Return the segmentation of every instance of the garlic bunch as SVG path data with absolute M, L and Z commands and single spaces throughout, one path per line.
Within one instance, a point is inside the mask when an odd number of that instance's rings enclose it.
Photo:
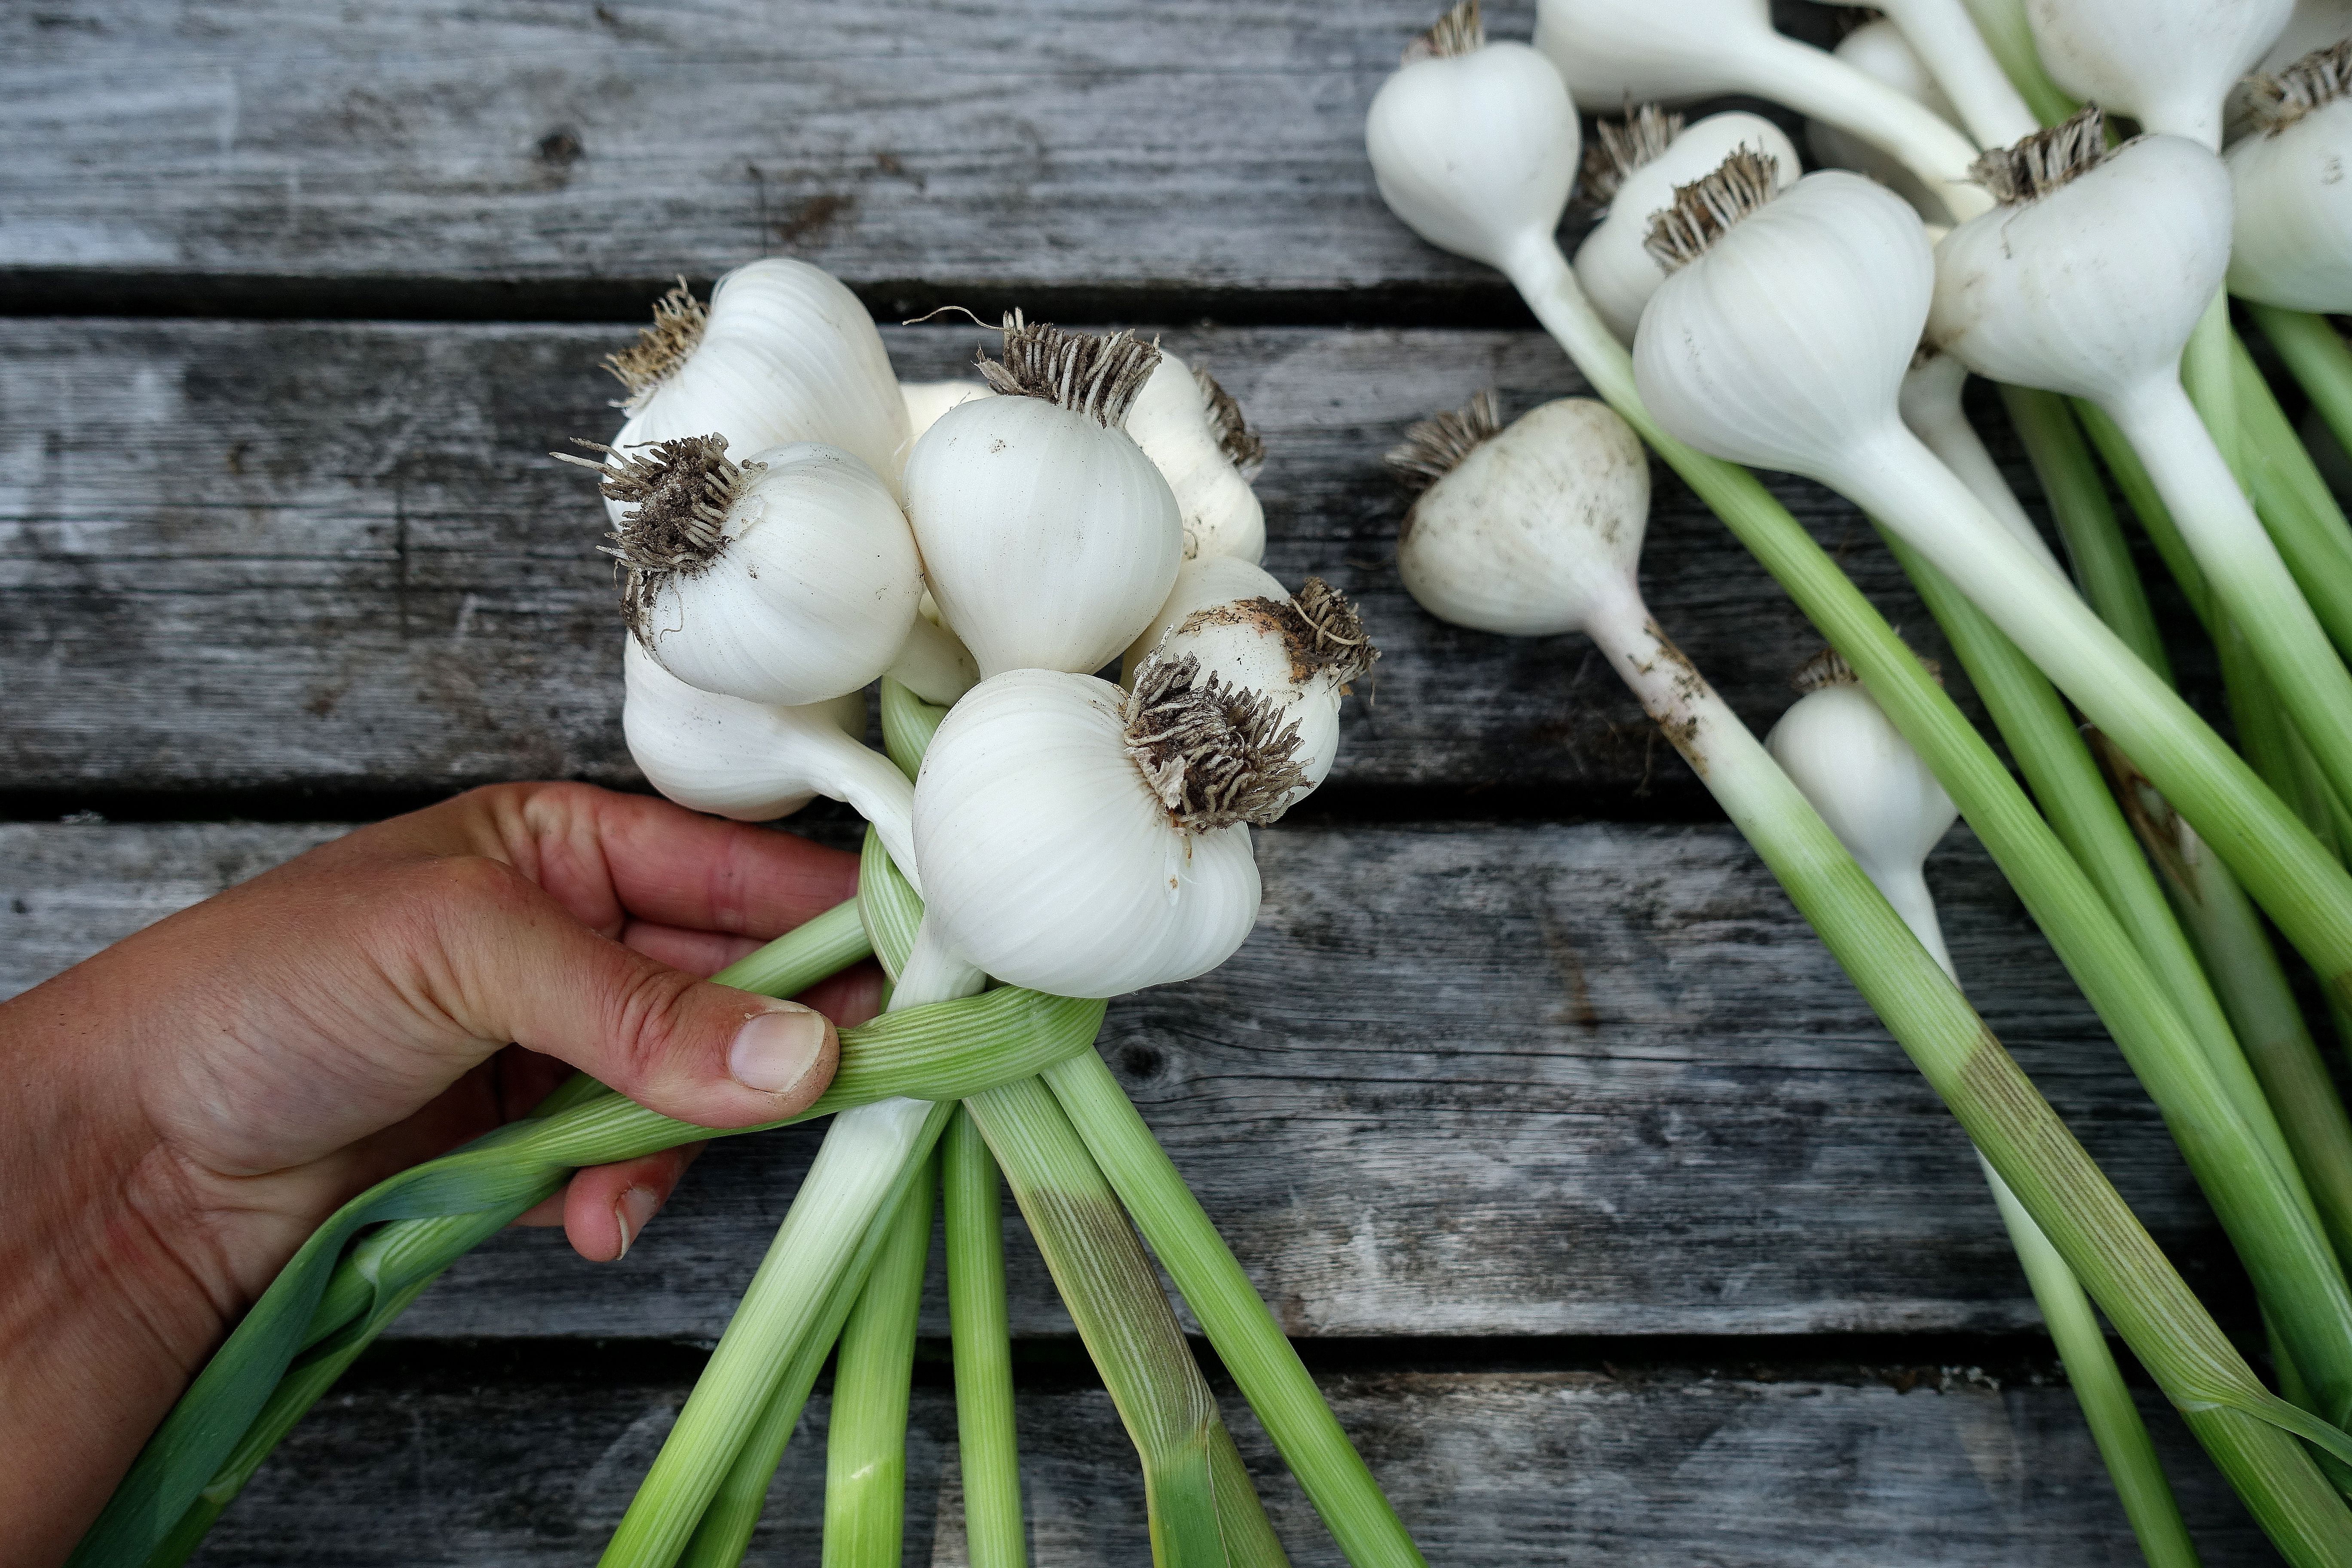
M 1593 306 L 1622 342 L 1631 344 L 1642 309 L 1666 272 L 1648 252 L 1645 242 L 1652 213 L 1671 204 L 1675 187 L 1702 178 L 1736 149 L 1744 147 L 1772 159 L 1783 184 L 1796 180 L 1801 163 L 1786 133 L 1768 119 L 1739 110 L 1715 114 L 1685 126 L 1680 115 L 1643 104 L 1620 122 L 1601 121 L 1583 161 L 1581 199 L 1607 202 L 1607 213 L 1581 242 L 1572 260 L 1578 279 Z
M 1163 665 L 1193 658 L 1202 677 L 1214 677 L 1224 686 L 1259 693 L 1275 708 L 1277 723 L 1297 725 L 1299 740 L 1294 755 L 1307 786 L 1278 805 L 1284 810 L 1326 777 L 1336 755 L 1341 700 L 1379 658 L 1352 605 L 1320 578 L 1310 577 L 1295 596 L 1262 568 L 1234 557 L 1210 556 L 1186 563 L 1160 614 L 1126 653 L 1121 683 L 1130 687 L 1155 656 Z
M 1223 963 L 1250 933 L 1261 897 L 1248 825 L 1270 821 L 1306 783 L 1295 757 L 1299 733 L 1263 697 L 1202 675 L 1192 658 L 1146 661 L 1132 693 L 1086 675 L 1024 668 L 989 677 L 949 713 L 927 752 L 915 788 L 914 849 L 924 874 L 926 921 L 961 958 L 1006 982 L 1061 995 L 1104 997 L 1195 976 Z
M 660 667 L 635 637 L 625 641 L 624 729 L 632 757 L 658 793 L 688 808 L 743 821 L 767 821 L 799 811 L 816 795 L 845 802 L 875 826 L 893 858 L 912 880 L 917 871 L 911 828 L 914 791 L 894 764 L 853 736 L 865 731 L 863 692 L 807 707 L 770 706 L 713 693 L 679 680 Z
M 2187 138 L 2214 152 L 2221 147 L 2224 100 L 2233 83 L 2260 62 L 2289 21 L 2294 0 L 2027 0 L 2026 8 L 2038 50 L 2053 79 L 2075 98 L 2131 117 L 2151 132 Z
M 2234 219 L 2228 279 L 2231 293 L 2291 310 L 2332 313 L 2352 310 L 2352 184 L 2345 176 L 2352 148 L 2352 39 L 2347 37 L 2302 58 L 2273 75 L 2258 76 L 2249 87 L 2249 132 L 2231 146 L 2225 157 L 2232 183 Z
M 866 310 L 845 286 L 815 266 L 774 257 L 751 263 L 719 279 L 707 308 L 694 300 L 682 280 L 656 308 L 654 323 L 634 346 L 605 362 L 628 389 L 627 420 L 611 444 L 615 450 L 716 433 L 738 455 L 811 440 L 850 452 L 895 490 L 899 462 L 908 440 L 907 410 L 878 333 Z
M 1138 394 L 1125 421 L 1125 428 L 1167 479 L 1182 516 L 1184 559 L 1230 555 L 1255 563 L 1263 558 L 1265 538 L 1264 510 L 1250 483 L 1264 462 L 1264 443 L 1247 426 L 1238 404 L 1202 367 L 1188 367 L 1181 358 L 1162 348 L 1158 364 Z
M 647 448 L 604 448 L 604 463 L 556 455 L 598 473 L 603 497 L 622 514 L 604 550 L 626 569 L 624 608 L 631 634 L 675 677 L 708 690 L 778 706 L 805 706 L 862 689 L 889 668 L 908 640 L 921 589 L 921 565 L 911 532 L 889 488 L 866 465 L 842 449 L 809 442 L 761 451 L 739 463 L 729 456 L 725 437 L 714 434 L 663 441 Z
M 1836 45 L 1834 57 L 1920 104 L 1939 118 L 1957 124 L 1958 115 L 1918 54 L 1893 20 L 1884 16 L 1858 26 Z M 1894 189 L 1925 215 L 1939 215 L 1943 205 L 1936 195 L 1899 160 L 1850 132 L 1818 120 L 1809 120 L 1805 128 L 1808 143 L 1819 164 L 1865 174 Z
M 1177 501 L 1159 469 L 1121 426 L 1159 357 L 1156 349 L 1124 333 L 1088 337 L 1023 321 L 1017 315 L 1006 317 L 1003 361 L 982 361 L 982 369 L 998 395 L 965 401 L 943 414 L 915 445 L 905 469 L 907 511 L 938 606 L 986 677 L 1017 668 L 1091 672 L 1118 656 L 1164 602 L 1182 557 L 1183 530 Z

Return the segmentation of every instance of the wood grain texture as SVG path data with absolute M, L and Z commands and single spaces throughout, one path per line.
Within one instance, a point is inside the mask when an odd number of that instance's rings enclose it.
M 634 783 L 619 729 L 619 640 L 609 563 L 593 549 L 604 522 L 586 482 L 544 456 L 571 434 L 608 435 L 614 384 L 594 363 L 626 334 L 595 327 L 0 321 L 0 668 L 11 697 L 0 771 L 11 789 L 436 791 L 531 774 Z M 1391 561 L 1405 500 L 1378 461 L 1412 419 L 1496 384 L 1515 411 L 1581 384 L 1548 339 L 1511 332 L 1259 329 L 1170 333 L 1169 345 L 1216 370 L 1267 433 L 1268 565 L 1289 583 L 1318 572 L 1357 597 L 1385 651 L 1370 701 L 1350 704 L 1336 784 L 1510 795 L 1548 814 L 1643 812 L 1700 798 L 1696 785 L 1582 638 L 1503 639 L 1438 624 L 1403 593 Z M 1657 616 L 1753 725 L 1767 726 L 1790 699 L 1786 678 L 1820 644 L 1764 574 L 1677 480 L 1658 480 L 1643 575 Z M 1783 479 L 1777 489 L 1923 652 L 1942 652 L 1935 630 L 1859 513 L 1816 486 Z M 966 368 L 981 333 L 928 327 L 887 332 L 902 374 L 932 379 Z M 2031 483 L 1996 408 L 1988 426 L 2021 483 Z
M 1432 1562 L 1495 1567 L 1594 1561 L 1632 1568 L 2086 1568 L 2139 1561 L 2069 1391 L 2039 1381 L 2000 1386 L 1923 1369 L 1844 1378 L 1757 1378 L 1674 1368 L 1643 1373 L 1376 1373 L 1326 1379 L 1337 1412 Z M 379 1568 L 440 1563 L 580 1563 L 602 1545 L 683 1401 L 687 1384 L 647 1379 L 614 1357 L 554 1387 L 368 1377 L 321 1403 L 222 1520 L 197 1562 L 209 1567 Z M 1099 1390 L 1028 1389 L 1016 1402 L 1033 1561 L 1044 1567 L 1147 1562 L 1139 1480 L 1114 1411 Z M 937 1383 L 916 1389 L 908 1442 L 906 1563 L 964 1563 L 951 1394 Z M 2276 1562 L 2169 1413 L 2150 1405 L 2150 1421 L 2209 1568 Z M 826 1398 L 820 1393 L 786 1452 L 748 1563 L 808 1563 L 817 1557 Z M 1286 1547 L 1301 1568 L 1343 1561 L 1230 1389 L 1222 1401 Z
M 1705 826 L 1276 827 L 1259 837 L 1268 899 L 1250 942 L 1213 975 L 1116 1003 L 1101 1048 L 1290 1331 L 1300 1336 L 1718 1334 L 2018 1330 L 2037 1320 L 1962 1137 L 1763 871 L 1727 828 Z M 820 1128 L 716 1142 L 656 1227 L 617 1266 L 581 1264 L 553 1232 L 511 1233 L 461 1263 L 396 1325 L 394 1335 L 716 1338 L 806 1170 Z M 2189 1275 L 2234 1314 L 2241 1288 L 2161 1125 L 1981 854 L 1963 838 L 1934 868 L 1953 954 L 1989 1018 Z M 34 982 L 44 968 L 185 900 L 319 839 L 319 826 L 173 827 L 0 826 L 0 992 Z M 1071 1331 L 1026 1243 L 1013 1247 L 1013 1321 L 1024 1336 Z M 936 1281 L 925 1331 L 946 1331 Z

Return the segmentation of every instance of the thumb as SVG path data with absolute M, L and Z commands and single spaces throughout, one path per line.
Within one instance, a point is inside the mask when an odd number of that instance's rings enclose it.
M 826 1089 L 838 1064 L 839 1040 L 833 1023 L 809 1007 L 709 983 L 621 945 L 581 924 L 527 877 L 498 861 L 470 858 L 443 863 L 443 872 L 478 881 L 478 896 L 445 899 L 435 1000 L 475 1039 L 515 1043 L 561 1058 L 652 1110 L 700 1126 L 734 1127 L 780 1120 L 807 1109 Z

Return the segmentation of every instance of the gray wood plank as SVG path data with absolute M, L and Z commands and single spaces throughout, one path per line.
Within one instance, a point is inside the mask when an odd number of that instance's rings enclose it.
M 1664 1334 L 2020 1330 L 2037 1319 L 1963 1139 L 1760 868 L 1727 827 L 1594 826 L 1276 827 L 1259 837 L 1267 896 L 1258 929 L 1235 959 L 1208 977 L 1118 1002 L 1101 1048 L 1287 1328 L 1297 1336 Z M 621 1265 L 581 1264 L 552 1232 L 511 1233 L 463 1261 L 394 1328 L 395 1336 L 717 1337 L 806 1168 L 818 1128 L 715 1142 L 667 1214 Z M 1952 950 L 1988 1017 L 2189 1276 L 2233 1314 L 2243 1288 L 2155 1115 L 1982 855 L 1962 837 L 1934 866 Z M 317 826 L 0 826 L 0 993 L 70 955 L 58 932 L 91 944 L 320 837 Z M 1033 1252 L 1014 1247 L 1013 1315 L 1024 1336 L 1069 1331 Z M 945 1331 L 936 1292 L 926 1331 Z
M 1662 1568 L 2080 1567 L 2140 1561 L 2069 1391 L 2037 1380 L 2006 1386 L 1926 1371 L 1760 1379 L 1681 1368 L 1622 1373 L 1360 1374 L 1326 1380 L 1338 1413 L 1431 1561 L 1494 1567 L 1594 1561 Z M 583 1562 L 602 1545 L 673 1419 L 686 1385 L 646 1380 L 614 1357 L 584 1365 L 577 1383 L 528 1387 L 370 1380 L 331 1396 L 290 1437 L 220 1522 L 197 1563 L 353 1567 L 490 1562 L 520 1565 Z M 1026 1389 L 1017 1402 L 1032 1559 L 1042 1568 L 1148 1560 L 1133 1454 L 1101 1392 Z M 906 1564 L 964 1563 L 951 1394 L 932 1384 L 916 1389 L 908 1432 Z M 2189 1523 L 2210 1568 L 2277 1562 L 2174 1418 L 2150 1403 L 2149 1416 Z M 788 1450 L 747 1563 L 811 1562 L 820 1548 L 826 1398 L 818 1394 Z M 1286 1547 L 1300 1568 L 1344 1561 L 1231 1391 L 1223 1403 Z
M 593 367 L 625 334 L 605 327 L 0 321 L 0 672 L 11 698 L 0 772 L 14 790 L 357 788 L 415 792 L 532 774 L 634 782 L 617 723 L 619 638 L 608 562 L 593 551 L 603 520 L 586 483 L 543 455 L 571 433 L 609 434 L 611 382 Z M 1423 614 L 1400 587 L 1391 555 L 1404 501 L 1378 462 L 1411 420 L 1495 384 L 1517 410 L 1580 384 L 1549 341 L 1520 332 L 1267 330 L 1172 332 L 1168 342 L 1223 375 L 1268 436 L 1269 565 L 1291 583 L 1318 572 L 1358 597 L 1385 652 L 1371 702 L 1351 704 L 1337 784 L 1517 792 L 1549 812 L 1638 810 L 1643 794 L 1690 801 L 1698 789 L 1580 637 L 1513 641 L 1450 628 Z M 1643 579 L 1657 616 L 1753 724 L 1767 725 L 1789 700 L 1786 679 L 1819 641 L 1729 534 L 1670 476 L 1657 486 Z M 1783 480 L 1778 489 L 1893 618 L 1934 656 L 1935 630 L 1859 513 L 1815 486 Z M 890 330 L 896 361 L 911 378 L 956 374 L 982 337 L 968 329 Z M 2000 448 L 2028 480 L 2004 426 Z

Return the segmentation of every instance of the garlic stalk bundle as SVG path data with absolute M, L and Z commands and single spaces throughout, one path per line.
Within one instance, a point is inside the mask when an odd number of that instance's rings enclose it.
M 1905 425 L 1983 503 L 1991 515 L 2042 562 L 2062 583 L 2073 581 L 2022 508 L 1964 410 L 1962 400 L 1969 368 L 1954 357 L 1923 345 L 1914 355 L 1898 394 L 1898 408 Z
M 2344 175 L 2352 147 L 2352 37 L 2312 52 L 2274 75 L 2257 76 L 2250 86 L 2249 132 L 2231 146 L 2225 158 L 2232 181 L 2234 217 L 2228 280 L 2231 293 L 2290 310 L 2330 313 L 2352 310 L 2352 193 Z
M 1276 709 L 1276 723 L 1297 725 L 1299 738 L 1294 755 L 1306 785 L 1277 805 L 1284 811 L 1325 780 L 1337 753 L 1341 700 L 1380 658 L 1354 608 L 1343 595 L 1318 577 L 1310 577 L 1294 596 L 1268 572 L 1239 558 L 1213 556 L 1187 562 L 1160 615 L 1129 648 L 1123 663 L 1122 684 L 1132 687 L 1140 670 L 1155 657 L 1166 665 L 1192 658 L 1204 678 L 1214 677 L 1223 686 L 1257 692 Z
M 1196 976 L 1225 961 L 1250 933 L 1261 897 L 1248 826 L 1271 821 L 1306 785 L 1296 757 L 1299 728 L 1262 695 L 1218 681 L 1189 658 L 1146 660 L 1131 693 L 1091 677 L 1040 668 L 1017 669 L 988 678 L 949 713 L 927 752 L 915 786 L 914 846 L 925 879 L 926 921 L 960 957 L 1008 983 L 1067 996 L 1105 997 Z
M 1166 479 L 1121 426 L 1159 358 L 1156 348 L 1124 332 L 1089 337 L 1022 321 L 1017 312 L 1005 317 L 1003 360 L 980 362 L 997 395 L 965 402 L 943 414 L 917 443 L 905 468 L 907 508 L 932 592 L 950 627 L 974 657 L 983 678 L 1024 668 L 1087 673 L 1115 658 L 1153 618 L 1172 584 L 1182 556 L 1182 519 Z
M 1265 541 L 1265 511 L 1250 483 L 1264 463 L 1264 442 L 1247 425 L 1239 405 L 1203 367 L 1190 367 L 1173 353 L 1161 349 L 1159 365 L 1146 381 L 1126 419 L 1125 428 L 1167 479 L 1183 519 L 1183 558 L 1225 555 L 1257 563 L 1263 556 Z
M 2038 128 L 2038 121 L 2003 69 L 1962 0 L 1885 0 L 1876 6 L 1918 76 L 1918 84 L 1933 92 L 1906 89 L 1908 95 L 1936 110 L 1939 116 L 1964 128 L 1981 143 L 2004 143 Z M 1834 51 L 1838 57 L 1861 65 L 1860 52 L 1879 53 L 1885 43 L 1877 39 L 1848 50 L 1855 37 L 1878 30 L 1880 24 L 1874 20 L 1854 30 Z M 1881 54 L 1890 66 L 1897 62 Z
M 1921 105 L 1823 51 L 1788 38 L 1772 27 L 1769 0 L 1679 0 L 1666 5 L 1615 0 L 1538 0 L 1534 46 L 1553 61 L 1574 97 L 1593 103 L 1653 100 L 1671 103 L 1729 94 L 1751 94 L 1783 103 L 1808 117 L 1845 130 L 1901 160 L 1955 215 L 1979 211 L 1982 200 L 1967 184 L 1965 172 L 1977 149 L 1968 137 Z
M 660 667 L 635 637 L 625 638 L 624 731 L 632 756 L 656 791 L 690 809 L 744 821 L 769 821 L 799 811 L 816 795 L 846 803 L 871 823 L 911 882 L 917 876 L 911 831 L 913 789 L 895 764 L 855 738 L 866 726 L 864 693 L 808 706 L 771 706 L 713 693 L 680 680 Z
M 606 455 L 602 464 L 560 453 L 557 458 L 599 474 L 601 494 L 622 513 L 604 550 L 626 569 L 622 605 L 630 632 L 673 676 L 708 690 L 777 706 L 804 706 L 864 688 L 888 668 L 908 641 L 923 582 L 913 536 L 891 490 L 866 465 L 842 449 L 808 442 L 762 451 L 740 463 L 729 457 L 726 437 L 715 433 L 625 449 L 579 443 Z
M 2218 153 L 2221 140 L 2224 100 L 2234 83 L 2260 62 L 2288 23 L 2294 0 L 2027 0 L 2026 9 L 2039 52 L 2053 79 L 2075 98 L 2131 117 L 2150 132 L 2183 137 Z
M 655 321 L 634 346 L 610 357 L 605 364 L 628 388 L 627 420 L 611 444 L 616 449 L 717 433 L 739 454 L 806 441 L 823 442 L 856 456 L 896 491 L 898 467 L 909 438 L 907 410 L 878 332 L 853 293 L 820 268 L 772 257 L 752 262 L 720 278 L 707 307 L 696 301 L 682 280 L 655 309 Z
M 1912 45 L 1890 18 L 1879 17 L 1854 28 L 1833 48 L 1834 57 L 1910 98 L 1943 120 L 1957 124 L 1958 116 Z M 1894 189 L 1927 216 L 1940 215 L 1943 204 L 1926 184 L 1897 158 L 1846 130 L 1817 120 L 1808 120 L 1805 131 L 1808 144 L 1819 164 L 1865 174 Z M 2035 129 L 2030 116 L 2026 126 L 2015 135 Z M 1789 178 L 1800 172 L 1792 162 Z
M 1622 342 L 1631 343 L 1643 305 L 1666 274 L 1644 245 L 1651 214 L 1672 200 L 1674 189 L 1712 172 L 1734 149 L 1744 147 L 1773 158 L 1784 182 L 1793 182 L 1801 168 L 1795 148 L 1779 126 L 1760 116 L 1738 110 L 1715 114 L 1685 126 L 1680 114 L 1643 104 L 1620 122 L 1600 121 L 1594 143 L 1584 152 L 1581 200 L 1607 202 L 1606 214 L 1580 243 L 1573 259 L 1577 277 L 1591 302 Z
M 909 423 L 907 450 L 947 411 L 967 401 L 993 395 L 984 381 L 950 380 L 934 382 L 900 383 L 900 391 Z M 902 468 L 905 454 L 901 454 Z
M 2352 791 L 2352 679 L 2180 384 L 2180 356 L 2228 268 L 2232 195 L 2229 173 L 2216 155 L 2185 137 L 2151 133 L 2108 152 L 2095 108 L 2062 126 L 1983 157 L 1979 172 L 2001 205 L 1954 229 L 1938 247 L 1929 338 L 1978 372 L 1997 380 L 2089 398 L 2128 437 L 2219 600 L 2242 630 L 2336 789 Z M 2139 749 L 2125 742 L 2125 751 L 2147 765 Z

